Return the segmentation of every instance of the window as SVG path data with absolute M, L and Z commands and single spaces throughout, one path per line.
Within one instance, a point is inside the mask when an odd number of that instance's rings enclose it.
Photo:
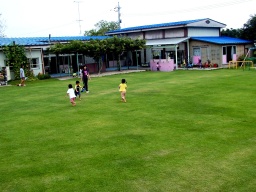
M 232 50 L 233 54 L 236 54 L 236 46 L 232 46 Z
M 227 53 L 227 47 L 223 47 L 223 55 L 226 55 Z
M 11 71 L 13 70 L 13 66 L 8 60 L 4 60 L 4 62 L 5 66 L 9 66 Z
M 159 49 L 157 50 L 152 50 L 153 58 L 154 59 L 160 59 L 161 57 L 161 50 Z
M 39 69 L 40 68 L 39 63 L 39 58 L 29 58 L 28 61 L 30 64 L 30 68 L 33 69 Z

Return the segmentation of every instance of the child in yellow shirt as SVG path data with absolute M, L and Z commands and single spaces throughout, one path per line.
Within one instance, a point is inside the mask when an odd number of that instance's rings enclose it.
M 119 92 L 121 93 L 121 97 L 123 102 L 126 102 L 126 94 L 127 84 L 125 83 L 127 83 L 125 79 L 122 79 L 120 84 L 119 85 Z

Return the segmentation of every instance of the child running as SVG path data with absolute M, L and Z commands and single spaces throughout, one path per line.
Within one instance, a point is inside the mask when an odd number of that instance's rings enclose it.
M 70 84 L 68 85 L 67 96 L 69 96 L 71 104 L 73 105 L 71 106 L 75 106 L 76 105 L 75 98 L 76 98 L 73 87 L 72 88 L 72 84 Z
M 121 94 L 121 98 L 123 102 L 126 102 L 126 94 L 127 84 L 125 83 L 127 83 L 125 79 L 122 79 L 121 82 L 121 84 L 119 84 L 119 91 Z
M 82 86 L 80 86 L 80 82 L 78 81 L 76 81 L 75 90 L 75 96 L 77 97 L 78 95 L 79 99 L 80 101 L 81 99 L 81 92 Z

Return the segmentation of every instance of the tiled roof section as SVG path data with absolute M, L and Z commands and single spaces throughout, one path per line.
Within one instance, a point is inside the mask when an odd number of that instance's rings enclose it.
M 0 38 L 0 46 L 10 45 L 14 43 L 12 42 L 15 42 L 15 44 L 25 46 L 37 46 L 48 45 L 49 43 L 49 37 L 36 37 L 18 38 L 7 38 L 3 37 L 5 38 Z M 68 36 L 66 37 L 51 37 L 50 40 L 52 42 L 64 42 L 77 40 L 80 41 L 87 41 L 93 39 L 98 39 L 100 40 L 108 38 L 107 36 Z
M 225 45 L 226 44 L 249 44 L 253 42 L 251 41 L 250 41 L 242 39 L 230 37 L 221 36 L 219 37 L 192 37 L 189 39 L 194 40 L 201 41 L 210 43 L 219 44 Z
M 115 30 L 109 31 L 105 34 L 113 33 L 117 33 L 121 32 L 132 31 L 148 29 L 159 28 L 175 26 L 185 25 L 196 22 L 201 21 L 207 19 L 205 18 L 203 19 L 189 20 L 183 21 L 173 22 L 158 24 L 147 25 L 141 26 L 132 27 Z

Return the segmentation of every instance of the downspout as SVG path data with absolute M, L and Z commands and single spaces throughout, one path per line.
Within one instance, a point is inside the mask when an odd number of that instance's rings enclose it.
M 190 52 L 189 45 L 189 38 L 187 41 L 187 52 L 188 58 L 187 59 L 189 63 L 190 58 L 189 60 L 190 56 Z
M 56 53 L 56 58 L 55 65 L 56 67 L 56 71 L 57 75 L 59 70 L 58 69 L 58 63 L 59 57 L 59 53 Z M 61 75 L 61 74 L 60 73 L 60 75 Z
M 138 71 L 138 55 L 137 50 L 135 50 L 136 56 L 137 69 Z
M 70 53 L 68 56 L 68 73 L 70 77 Z
M 76 54 L 77 68 L 77 73 L 76 73 L 79 77 L 79 65 L 78 61 L 79 63 L 78 55 L 78 51 Z M 74 74 L 74 71 L 73 72 Z
M 41 47 L 41 57 L 42 67 L 42 71 L 40 71 L 44 74 L 45 74 L 45 70 L 44 61 L 43 53 L 43 49 Z
M 178 63 L 177 50 L 178 45 L 176 45 L 175 48 L 175 54 L 176 64 L 175 62 L 176 66 L 176 69 L 178 69 Z

